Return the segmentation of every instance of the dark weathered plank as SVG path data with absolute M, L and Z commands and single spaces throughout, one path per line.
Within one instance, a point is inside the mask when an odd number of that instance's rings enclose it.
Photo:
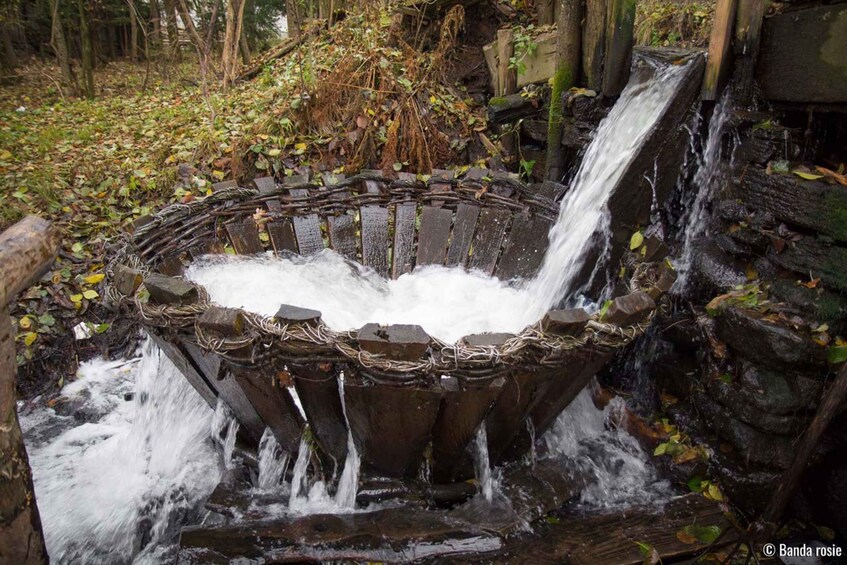
M 183 350 L 163 337 L 158 332 L 148 328 L 146 331 L 150 337 L 198 393 L 211 407 L 215 407 L 217 400 L 217 390 L 203 372 Z
M 338 253 L 354 261 L 357 259 L 357 243 L 355 218 L 351 211 L 347 211 L 327 218 L 329 241 L 330 247 Z M 332 189 L 333 185 L 344 179 L 344 175 L 324 174 L 323 176 L 324 184 L 328 189 Z M 342 200 L 349 195 L 349 191 L 344 190 L 333 197 L 338 200 Z
M 276 189 L 276 183 L 273 177 L 268 176 L 264 177 L 255 178 L 253 182 L 258 191 L 262 194 L 267 194 L 271 192 Z
M 440 400 L 440 393 L 427 390 L 380 385 L 368 386 L 347 384 L 344 388 L 346 412 L 355 444 L 365 464 L 392 477 L 410 477 L 416 475 L 423 460 L 424 452 L 437 416 Z
M 411 201 L 400 203 L 395 206 L 394 230 L 391 275 L 394 280 L 403 274 L 411 272 L 414 266 L 414 253 L 417 203 Z M 399 173 L 400 180 L 413 180 L 416 176 L 408 173 Z
M 273 249 L 278 256 L 284 252 L 298 253 L 297 243 L 292 222 L 289 218 L 279 219 L 267 223 L 266 227 Z
M 515 217 L 500 260 L 495 273 L 501 280 L 508 280 L 514 278 L 530 278 L 538 269 L 542 261 L 548 246 L 548 235 L 551 225 L 549 221 L 538 217 L 533 217 L 523 214 L 519 214 Z
M 473 242 L 471 254 L 468 263 L 468 267 L 479 270 L 489 275 L 493 273 L 499 256 L 504 234 L 511 214 L 506 210 L 486 208 L 481 212 Z
M 336 368 L 332 366 L 289 365 L 289 370 L 294 378 L 295 389 L 309 423 L 310 428 L 321 451 L 338 465 L 346 459 L 348 433 L 340 397 Z
M 297 241 L 299 253 L 304 256 L 307 256 L 322 251 L 324 247 L 321 231 L 320 217 L 316 214 L 311 214 L 301 215 L 299 214 L 293 217 L 294 230 Z M 284 185 L 294 185 L 308 182 L 308 177 L 295 175 L 285 178 Z M 309 196 L 308 189 L 289 189 L 289 194 L 295 198 L 304 198 Z
M 252 369 L 239 369 L 233 368 L 232 372 L 237 383 L 259 416 L 271 431 L 281 447 L 291 454 L 297 453 L 304 425 L 304 421 L 287 388 L 281 385 L 277 377 L 275 369 L 269 368 L 262 370 Z
M 388 230 L 389 210 L 385 207 L 374 205 L 368 205 L 360 207 L 362 256 L 363 264 L 372 268 L 380 275 L 387 278 L 389 274 L 388 251 L 389 234 Z M 364 184 L 366 193 L 379 194 L 379 185 L 373 181 L 366 181 Z
M 232 188 L 238 188 L 238 183 L 234 180 L 227 180 L 229 181 L 224 181 L 212 184 L 212 190 L 215 192 L 225 189 Z
M 617 96 L 621 93 L 629 80 L 632 57 L 632 51 L 634 27 L 636 12 L 636 2 L 629 0 L 607 0 L 606 27 L 605 59 L 603 72 L 602 91 L 604 95 Z
M 422 210 L 416 261 L 417 266 L 433 264 L 444 264 L 452 220 L 452 210 L 426 206 Z
M 159 261 L 159 262 L 156 266 L 156 270 L 160 273 L 169 276 L 181 276 L 185 270 L 185 266 L 178 255 L 168 255 Z
M 450 243 L 447 255 L 446 266 L 465 266 L 467 263 L 474 233 L 480 213 L 480 207 L 473 205 L 463 203 L 458 206 Z
M 231 243 L 236 252 L 240 255 L 249 255 L 259 253 L 263 251 L 263 247 L 259 237 L 258 228 L 252 217 L 247 217 L 242 222 L 234 223 L 230 223 L 225 226 L 227 232 Z
M 506 377 L 506 382 L 494 405 L 485 420 L 488 442 L 489 456 L 492 463 L 497 464 L 503 461 L 504 457 L 516 436 L 522 431 L 526 429 L 526 420 L 530 412 L 542 397 L 547 387 L 549 375 L 547 372 L 530 372 L 526 371 L 512 374 Z
M 702 96 L 704 100 L 713 101 L 717 99 L 722 91 L 729 73 L 731 65 L 731 50 L 735 20 L 737 0 L 718 0 L 715 10 L 715 15 L 710 38 L 708 57 L 703 86 L 703 92 Z

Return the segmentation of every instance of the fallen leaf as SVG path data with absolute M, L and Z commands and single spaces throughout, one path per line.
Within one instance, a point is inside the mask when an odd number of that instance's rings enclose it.
M 824 177 L 822 175 L 818 175 L 801 171 L 795 170 L 793 173 L 803 179 L 808 180 L 818 180 Z
M 85 277 L 84 280 L 87 284 L 93 285 L 98 283 L 102 281 L 105 277 L 105 275 L 101 273 L 90 275 Z
M 95 299 L 99 297 L 99 293 L 97 291 L 88 289 L 90 290 L 83 291 L 82 296 L 86 299 L 91 300 Z

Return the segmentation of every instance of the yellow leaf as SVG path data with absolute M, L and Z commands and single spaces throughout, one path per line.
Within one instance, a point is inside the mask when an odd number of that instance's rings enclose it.
M 27 316 L 25 316 L 19 320 L 19 324 L 22 329 L 27 330 L 31 328 L 32 324 L 31 319 Z
M 96 291 L 92 290 L 87 290 L 83 292 L 83 297 L 86 299 L 91 300 L 95 299 L 99 297 L 99 295 Z
M 0 151 L 0 161 L 7 161 L 11 159 L 12 157 L 12 153 L 7 150 L 2 150 L 4 151 Z
M 631 238 L 630 243 L 630 250 L 635 250 L 639 248 L 643 244 L 644 238 L 643 234 L 639 231 L 634 233 Z
M 74 294 L 70 296 L 70 300 L 75 303 L 79 303 L 83 300 L 83 295 L 81 294 Z
M 38 337 L 37 333 L 32 332 L 28 332 L 25 336 L 24 339 L 24 343 L 26 346 L 30 346 L 36 341 Z
M 84 281 L 88 284 L 92 284 L 90 285 L 96 284 L 102 281 L 105 277 L 105 275 L 101 273 L 90 275 L 84 278 Z
M 305 151 L 307 147 L 307 144 L 302 142 L 300 143 L 295 144 L 295 149 L 299 151 Z
M 281 150 L 277 148 L 273 149 L 272 149 L 267 152 L 268 156 L 272 157 L 276 157 L 280 155 L 281 154 Z
M 723 497 L 721 492 L 718 486 L 714 484 L 710 484 L 707 490 L 707 494 L 709 495 L 706 497 L 716 501 L 723 501 Z
M 817 180 L 823 178 L 823 175 L 819 175 L 795 170 L 793 173 L 803 179 L 808 180 Z

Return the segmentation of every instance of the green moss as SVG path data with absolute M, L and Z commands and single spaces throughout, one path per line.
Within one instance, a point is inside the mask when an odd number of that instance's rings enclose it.
M 827 213 L 826 224 L 830 226 L 829 233 L 838 240 L 847 241 L 847 190 L 844 190 L 839 187 L 835 187 L 835 189 L 828 191 L 825 197 L 825 202 Z
M 548 148 L 556 148 L 561 144 L 561 140 L 563 123 L 563 115 L 562 98 L 565 92 L 573 86 L 573 70 L 566 65 L 559 64 L 552 78 L 552 88 L 548 127 Z
M 505 97 L 494 97 L 489 100 L 489 107 L 493 107 L 497 108 L 502 107 L 507 105 L 508 101 Z

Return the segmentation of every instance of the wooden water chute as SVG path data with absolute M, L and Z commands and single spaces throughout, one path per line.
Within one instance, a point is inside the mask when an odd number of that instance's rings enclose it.
M 180 277 L 185 267 L 202 254 L 227 252 L 248 255 L 260 253 L 311 255 L 329 247 L 387 277 L 398 277 L 420 265 L 436 264 L 477 269 L 505 280 L 531 278 L 540 267 L 557 210 L 553 197 L 558 185 L 526 186 L 514 177 L 472 168 L 460 178 L 439 170 L 426 177 L 404 175 L 392 180 L 373 170 L 352 176 L 290 177 L 280 184 L 268 178 L 255 180 L 255 188 L 220 183 L 209 197 L 184 205 L 174 205 L 137 222 L 127 253 L 118 258 L 110 275 L 109 298 L 142 323 L 210 405 L 222 398 L 241 423 L 247 437 L 256 443 L 267 426 L 285 449 L 294 454 L 307 425 L 323 463 L 343 464 L 350 432 L 367 473 L 402 478 L 416 477 L 426 457 L 435 483 L 459 482 L 474 476 L 469 448 L 480 425 L 486 426 L 491 457 L 496 462 L 521 456 L 531 447 L 528 431 L 544 432 L 615 350 L 640 335 L 655 311 L 655 303 L 642 289 L 652 288 L 658 267 L 641 264 L 631 286 L 633 295 L 616 299 L 629 314 L 610 324 L 582 311 L 551 311 L 544 319 L 516 334 L 485 334 L 466 336 L 455 343 L 443 343 L 416 326 L 368 324 L 357 330 L 337 333 L 325 325 L 320 312 L 283 303 L 274 317 L 213 305 L 204 289 Z M 303 416 L 293 400 L 292 389 L 301 403 Z

